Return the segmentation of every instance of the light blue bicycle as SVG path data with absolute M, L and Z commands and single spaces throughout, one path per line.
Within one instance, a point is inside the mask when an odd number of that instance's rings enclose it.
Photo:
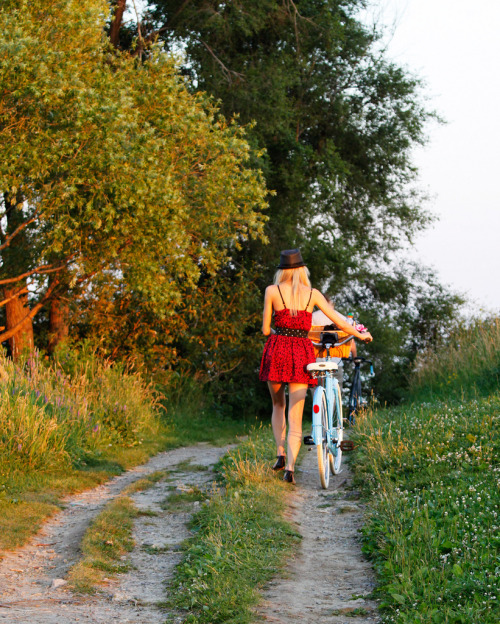
M 334 375 L 338 368 L 337 364 L 330 358 L 330 349 L 334 346 L 338 346 L 352 340 L 352 335 L 338 343 L 338 335 L 333 332 L 329 333 L 325 332 L 322 336 L 322 343 L 312 343 L 326 349 L 327 355 L 325 361 L 319 361 L 308 365 L 307 370 L 319 381 L 313 396 L 312 423 L 312 435 L 305 438 L 304 443 L 311 445 L 315 445 L 317 450 L 318 468 L 321 485 L 323 489 L 328 489 L 330 472 L 337 475 L 340 471 L 343 451 L 352 450 L 353 446 L 350 441 L 344 441 L 343 436 L 344 432 L 343 423 L 341 392 L 338 382 Z

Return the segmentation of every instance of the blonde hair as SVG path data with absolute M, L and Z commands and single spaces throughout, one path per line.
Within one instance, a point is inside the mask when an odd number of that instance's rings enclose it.
M 297 312 L 300 307 L 300 283 L 310 288 L 311 288 L 311 285 L 309 277 L 309 271 L 305 265 L 297 268 L 283 269 L 278 269 L 275 275 L 274 285 L 278 285 L 284 282 L 291 280 L 292 284 L 291 300 L 289 309 L 292 316 L 296 316 Z

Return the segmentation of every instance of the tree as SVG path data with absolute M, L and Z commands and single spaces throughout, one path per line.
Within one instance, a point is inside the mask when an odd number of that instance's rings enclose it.
M 76 301 L 78 297 L 100 298 L 97 288 L 117 282 L 116 299 L 140 300 L 144 308 L 160 321 L 175 315 L 175 306 L 189 290 L 195 290 L 201 275 L 215 276 L 247 238 L 262 236 L 266 191 L 258 171 L 247 166 L 251 151 L 239 126 L 226 122 L 206 96 L 189 93 L 172 60 L 159 47 L 151 52 L 148 63 L 139 63 L 129 56 L 112 51 L 102 34 L 108 5 L 100 0 L 90 0 L 85 6 L 64 0 L 37 0 L 28 4 L 9 3 L 0 10 L 4 27 L 0 35 L 0 147 L 3 157 L 0 166 L 0 189 L 4 191 L 3 216 L 8 225 L 2 237 L 0 283 L 16 289 L 13 296 L 23 306 L 24 318 L 8 322 L 0 341 L 22 334 L 45 303 Z M 28 235 L 30 254 L 19 253 Z M 29 293 L 29 302 L 20 299 Z
M 379 400 L 394 403 L 402 399 L 407 392 L 409 378 L 418 354 L 446 340 L 460 324 L 459 313 L 464 302 L 461 296 L 450 291 L 441 284 L 433 271 L 411 262 L 400 261 L 397 267 L 390 265 L 382 265 L 353 281 L 335 296 L 335 303 L 341 310 L 354 312 L 357 319 L 367 326 L 376 338 L 374 342 L 364 347 L 375 364 L 376 374 L 371 380 L 371 388 Z
M 364 0 L 275 0 L 224 2 L 217 0 L 152 0 L 147 23 L 154 24 L 159 37 L 173 48 L 182 42 L 187 56 L 185 71 L 192 76 L 194 84 L 219 99 L 222 113 L 229 118 L 236 114 L 243 123 L 256 122 L 249 138 L 257 148 L 266 148 L 265 176 L 268 187 L 277 193 L 270 201 L 270 218 L 265 229 L 271 245 L 248 245 L 247 255 L 260 261 L 267 281 L 278 249 L 298 245 L 312 266 L 315 282 L 321 284 L 334 273 L 340 288 L 349 270 L 365 267 L 371 260 L 387 256 L 429 222 L 411 185 L 416 173 L 411 161 L 411 148 L 424 140 L 424 125 L 431 115 L 422 104 L 419 80 L 385 58 L 379 44 L 381 34 L 362 23 L 358 13 L 365 5 Z

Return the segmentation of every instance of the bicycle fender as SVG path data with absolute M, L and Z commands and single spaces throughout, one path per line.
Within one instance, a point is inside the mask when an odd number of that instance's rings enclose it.
M 315 445 L 321 445 L 323 436 L 321 418 L 321 408 L 323 400 L 323 395 L 325 394 L 325 390 L 322 386 L 318 386 L 315 390 L 313 397 L 312 422 L 312 434 L 313 440 Z

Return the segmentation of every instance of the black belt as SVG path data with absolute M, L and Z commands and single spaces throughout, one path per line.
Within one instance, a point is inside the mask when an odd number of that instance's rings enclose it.
M 278 327 L 275 328 L 275 333 L 280 336 L 294 337 L 303 338 L 308 338 L 308 330 L 297 329 Z

